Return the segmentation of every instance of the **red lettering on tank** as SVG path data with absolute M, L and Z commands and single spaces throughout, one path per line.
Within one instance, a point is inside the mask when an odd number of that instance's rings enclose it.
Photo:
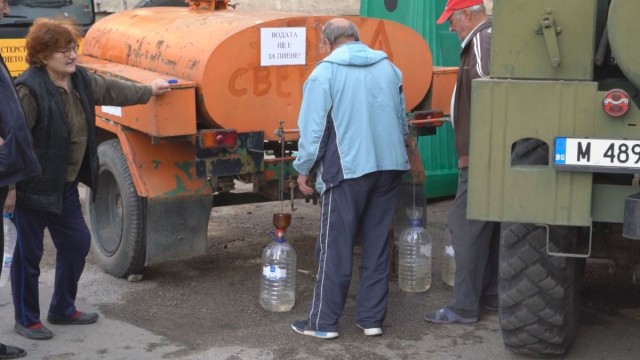
M 284 83 L 289 79 L 289 75 L 287 69 L 284 67 L 276 67 L 276 92 L 279 98 L 287 98 L 291 96 L 291 92 L 287 91 L 286 92 L 283 88 Z
M 305 66 L 272 66 L 266 67 L 254 66 L 249 68 L 245 67 L 239 68 L 232 72 L 228 79 L 228 91 L 231 96 L 236 97 L 240 97 L 247 96 L 250 88 L 253 96 L 257 97 L 270 96 L 274 90 L 276 95 L 279 98 L 290 98 L 293 96 L 301 96 L 303 83 L 309 75 L 312 69 Z M 252 76 L 244 76 L 251 72 Z
M 253 94 L 256 96 L 262 96 L 266 95 L 270 92 L 272 84 L 270 78 L 270 72 L 268 69 L 259 67 L 254 67 L 253 74 L 254 81 L 253 82 Z
M 228 86 L 229 93 L 234 96 L 239 97 L 243 96 L 247 93 L 247 89 L 238 87 L 237 83 L 243 75 L 244 75 L 248 72 L 248 68 L 239 68 L 232 73 L 229 79 Z
M 309 69 L 306 67 L 299 67 L 299 81 L 300 87 L 299 85 L 297 90 L 298 94 L 298 96 L 301 100 L 303 93 L 303 85 L 306 80 L 311 73 L 313 69 Z
M 327 53 L 323 47 L 321 40 L 322 34 L 322 24 L 318 24 L 314 23 L 314 24 L 307 27 L 307 42 L 308 46 L 306 49 L 306 64 L 305 68 L 310 66 L 309 74 L 314 66 L 316 64 L 321 60 L 329 54 Z
M 385 27 L 384 21 L 378 21 L 378 24 L 369 43 L 369 46 L 375 49 L 384 51 L 388 55 L 389 60 L 393 62 L 393 52 L 391 48 L 391 45 L 387 31 Z

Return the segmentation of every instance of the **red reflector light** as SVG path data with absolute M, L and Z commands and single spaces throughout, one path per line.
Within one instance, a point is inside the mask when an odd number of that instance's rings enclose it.
M 630 99 L 628 94 L 624 90 L 618 89 L 613 89 L 608 92 L 605 96 L 603 100 L 603 111 L 607 114 L 613 117 L 620 117 L 626 114 L 630 107 Z
M 444 114 L 442 110 L 423 110 L 421 111 L 416 111 L 411 114 L 409 121 L 409 126 L 420 127 L 438 127 L 442 125 L 443 121 Z
M 238 138 L 236 130 L 228 129 L 212 129 L 210 130 L 201 130 L 199 134 L 199 142 L 200 148 L 205 149 L 220 149 L 235 150 L 237 146 L 237 138 Z

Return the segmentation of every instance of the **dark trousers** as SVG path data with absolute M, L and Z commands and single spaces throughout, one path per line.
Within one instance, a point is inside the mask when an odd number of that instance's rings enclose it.
M 90 245 L 90 234 L 82 214 L 77 183 L 65 183 L 62 210 L 61 214 L 45 211 L 29 209 L 16 206 L 15 219 L 18 235 L 18 239 L 12 265 L 12 291 L 16 322 L 26 326 L 40 322 L 38 280 L 40 273 L 39 265 L 43 254 L 43 245 L 44 231 L 47 227 L 57 251 L 54 290 L 48 314 L 62 318 L 70 317 L 76 313 L 75 303 L 78 282 L 85 266 L 85 258 L 88 253 Z
M 482 297 L 497 296 L 499 240 L 500 236 L 500 223 L 471 220 L 467 219 L 467 203 L 468 169 L 464 168 L 459 170 L 459 179 L 457 193 L 448 217 L 448 226 L 451 236 L 453 249 L 455 253 L 456 273 L 454 287 L 454 301 L 452 305 L 454 309 L 464 310 L 467 314 L 472 313 L 477 314 Z
M 361 241 L 362 253 L 360 272 L 361 277 L 356 299 L 356 322 L 366 328 L 381 326 L 386 314 L 388 291 L 389 256 L 389 227 L 392 222 L 402 171 L 382 171 L 368 174 L 359 178 L 344 180 L 338 185 L 327 189 L 322 196 L 321 220 L 319 237 L 316 246 L 316 256 L 318 263 L 318 274 L 309 316 L 309 325 L 314 329 L 328 331 L 337 331 L 339 318 L 342 314 L 351 280 L 353 260 L 353 248 L 356 237 Z
M 0 207 L 1 209 L 4 205 L 8 192 L 8 186 L 2 186 L 4 187 L 0 187 Z M 3 252 L 4 248 L 4 231 L 0 232 L 0 248 Z M 2 266 L 0 266 L 0 275 L 2 271 Z

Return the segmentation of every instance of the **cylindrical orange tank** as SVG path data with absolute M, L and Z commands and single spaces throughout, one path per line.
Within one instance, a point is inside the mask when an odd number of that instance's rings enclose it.
M 199 111 L 199 120 L 209 127 L 233 128 L 239 131 L 264 130 L 266 139 L 277 140 L 273 132 L 283 120 L 285 128 L 296 128 L 303 84 L 317 62 L 327 55 L 320 47 L 321 27 L 333 17 L 270 12 L 266 13 L 254 13 L 231 10 L 213 11 L 169 7 L 165 8 L 140 8 L 111 15 L 101 20 L 91 27 L 83 42 L 83 54 L 117 63 L 124 64 L 197 82 L 197 100 Z M 407 27 L 392 21 L 354 16 L 346 17 L 359 27 L 361 40 L 373 48 L 385 51 L 389 57 L 403 72 L 407 110 L 412 109 L 423 99 L 430 85 L 432 72 L 432 58 L 428 45 L 418 33 Z M 261 58 L 274 59 L 275 65 L 261 65 Z M 279 61 L 300 61 L 304 63 L 280 65 Z M 302 34 L 306 35 L 306 41 L 295 41 Z M 271 39 L 261 40 L 261 33 L 269 35 Z M 286 54 L 298 52 L 292 57 Z

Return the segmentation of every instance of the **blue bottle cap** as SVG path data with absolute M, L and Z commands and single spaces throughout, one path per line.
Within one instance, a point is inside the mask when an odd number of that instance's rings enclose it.
M 167 83 L 172 84 L 177 84 L 178 82 L 178 80 L 176 79 L 171 79 L 167 80 Z

